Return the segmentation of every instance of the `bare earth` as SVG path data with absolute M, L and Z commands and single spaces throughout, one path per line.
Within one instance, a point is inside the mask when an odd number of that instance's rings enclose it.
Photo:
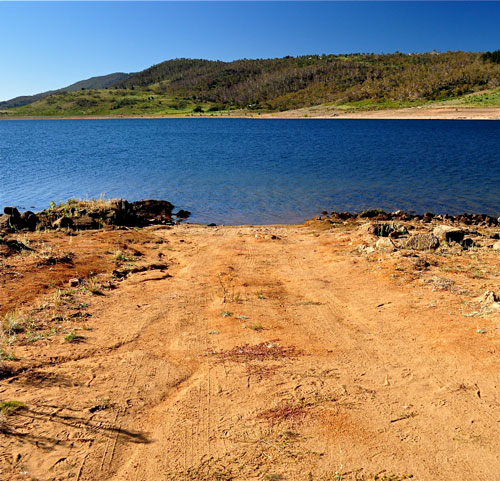
M 28 234 L 22 241 L 37 251 L 51 247 L 43 256 L 32 252 L 0 257 L 0 315 L 15 309 L 46 325 L 46 337 L 25 341 L 26 329 L 14 339 L 5 332 L 1 349 L 17 355 L 18 361 L 6 361 L 0 385 L 0 401 L 21 401 L 22 408 L 0 418 L 0 480 L 147 481 L 224 480 L 400 480 L 499 480 L 500 404 L 497 355 L 500 344 L 500 313 L 482 308 L 476 297 L 499 286 L 500 253 L 489 248 L 491 230 L 477 240 L 483 246 L 466 251 L 452 247 L 424 253 L 403 249 L 388 253 L 365 248 L 377 240 L 348 225 L 333 227 L 318 221 L 302 226 L 222 227 L 185 226 L 104 232 Z M 110 278 L 112 269 L 124 271 L 140 266 L 147 268 L 120 281 Z M 83 277 L 82 287 L 68 288 L 69 278 Z M 73 252 L 73 263 L 60 261 L 64 252 Z M 76 334 L 76 339 L 64 340 L 68 333 Z

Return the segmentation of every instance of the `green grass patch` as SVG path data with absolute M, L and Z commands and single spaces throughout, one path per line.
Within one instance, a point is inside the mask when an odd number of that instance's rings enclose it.
M 25 407 L 23 403 L 19 401 L 2 401 L 4 402 L 0 402 L 0 413 L 4 414 L 5 415 L 9 415 L 14 413 Z
M 56 117 L 77 116 L 144 116 L 185 115 L 215 112 L 213 103 L 207 102 L 196 102 L 179 97 L 153 92 L 149 90 L 109 89 L 107 90 L 89 90 L 58 93 L 24 106 L 0 111 L 0 117 L 5 118 L 19 116 L 25 117 L 38 116 Z

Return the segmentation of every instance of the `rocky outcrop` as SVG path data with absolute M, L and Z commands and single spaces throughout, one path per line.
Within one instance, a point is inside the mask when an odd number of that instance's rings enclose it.
M 456 224 L 473 225 L 488 227 L 500 225 L 500 219 L 486 214 L 467 214 L 453 215 L 445 214 L 439 215 L 428 212 L 421 214 L 413 214 L 398 210 L 393 212 L 388 213 L 379 209 L 369 209 L 360 213 L 338 212 L 333 211 L 328 214 L 324 211 L 323 216 L 333 222 L 338 222 L 359 219 L 377 221 L 417 221 L 424 224 L 434 222 L 444 223 L 450 225 Z
M 191 213 L 183 209 L 173 214 L 174 205 L 167 201 L 150 199 L 132 202 L 122 199 L 114 199 L 110 200 L 94 200 L 86 201 L 72 200 L 57 206 L 53 206 L 36 214 L 30 211 L 26 211 L 21 215 L 15 207 L 4 207 L 4 215 L 0 217 L 0 230 L 10 232 L 21 230 L 50 229 L 71 229 L 76 230 L 95 229 L 108 226 L 127 227 L 142 227 L 154 224 L 175 224 L 174 217 L 179 221 L 187 219 Z
M 26 229 L 31 231 L 35 231 L 38 220 L 37 215 L 30 211 L 23 212 L 22 216 L 19 212 L 17 208 L 10 206 L 5 206 L 4 209 L 4 215 L 0 217 L 0 230 L 8 232 L 12 232 L 18 230 Z

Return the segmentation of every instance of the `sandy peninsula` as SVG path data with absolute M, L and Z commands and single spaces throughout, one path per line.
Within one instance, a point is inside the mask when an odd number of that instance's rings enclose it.
M 183 225 L 104 230 L 7 233 L 0 244 L 0 290 L 2 325 L 0 401 L 0 480 L 115 480 L 374 480 L 494 480 L 500 470 L 498 416 L 499 395 L 497 354 L 500 347 L 500 304 L 497 297 L 500 274 L 499 225 L 486 222 L 464 223 L 432 219 L 390 221 L 323 216 L 299 226 L 215 226 Z

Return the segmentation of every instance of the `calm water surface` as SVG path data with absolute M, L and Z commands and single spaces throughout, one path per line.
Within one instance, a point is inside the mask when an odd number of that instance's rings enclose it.
M 488 121 L 393 120 L 286 120 L 214 119 L 114 119 L 110 120 L 50 120 L 0 121 L 0 206 L 9 205 L 38 210 L 48 207 L 50 200 L 60 202 L 72 197 L 95 197 L 103 193 L 109 197 L 121 197 L 131 200 L 154 198 L 169 200 L 178 207 L 192 211 L 192 221 L 234 224 L 300 222 L 324 210 L 344 210 L 357 211 L 367 208 L 400 209 L 419 212 L 429 211 L 454 213 L 473 212 L 500 215 L 500 122 Z

